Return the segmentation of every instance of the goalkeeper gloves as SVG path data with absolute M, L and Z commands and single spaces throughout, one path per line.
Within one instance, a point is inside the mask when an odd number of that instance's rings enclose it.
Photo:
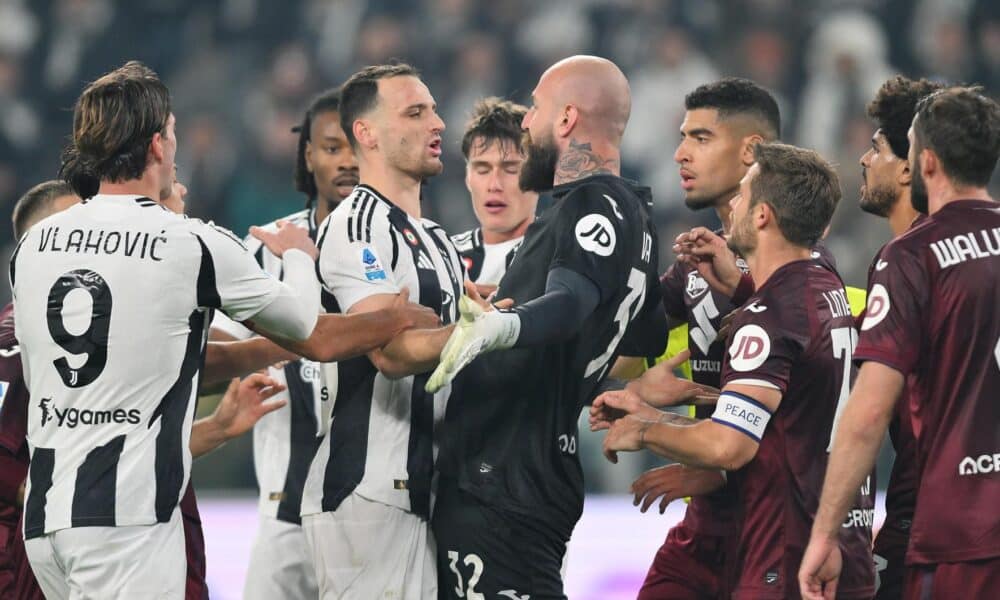
M 434 393 L 452 381 L 459 371 L 481 354 L 500 349 L 511 348 L 516 342 L 520 332 L 520 317 L 515 313 L 496 310 L 485 310 L 475 302 L 463 295 L 459 301 L 460 317 L 442 352 L 438 366 L 432 374 L 425 387 L 426 392 Z

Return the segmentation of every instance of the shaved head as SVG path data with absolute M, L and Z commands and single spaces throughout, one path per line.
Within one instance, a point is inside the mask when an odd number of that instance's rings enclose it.
M 631 101 L 628 79 L 614 63 L 606 59 L 593 56 L 574 56 L 557 62 L 544 72 L 531 95 L 532 103 L 521 124 L 525 137 L 526 159 L 522 167 L 519 184 L 523 190 L 545 191 L 559 184 L 599 174 L 620 175 L 620 145 L 630 113 Z
M 619 68 L 609 60 L 594 56 L 578 55 L 561 60 L 553 65 L 542 75 L 535 93 L 549 95 L 556 106 L 574 105 L 580 113 L 580 128 L 584 131 L 607 137 L 610 142 L 617 144 L 623 135 L 631 110 L 631 98 L 628 80 Z

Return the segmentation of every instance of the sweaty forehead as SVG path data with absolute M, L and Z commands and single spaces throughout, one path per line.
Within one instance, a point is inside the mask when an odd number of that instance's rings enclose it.
M 395 111 L 417 104 L 434 105 L 434 100 L 428 88 L 419 78 L 412 76 L 398 76 L 379 80 L 378 85 L 380 100 L 389 109 Z

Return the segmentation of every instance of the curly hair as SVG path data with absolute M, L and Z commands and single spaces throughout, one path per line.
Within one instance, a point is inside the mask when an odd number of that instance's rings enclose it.
M 943 87 L 942 84 L 925 79 L 913 80 L 898 74 L 883 84 L 867 107 L 867 114 L 874 121 L 885 137 L 894 154 L 899 158 L 906 159 L 909 151 L 908 131 L 913 119 L 918 101 Z
M 523 134 L 521 127 L 521 123 L 528 110 L 525 106 L 496 97 L 488 97 L 477 102 L 473 109 L 472 115 L 466 126 L 461 143 L 461 149 L 464 156 L 468 160 L 474 144 L 482 150 L 489 146 L 492 142 L 509 143 L 520 153 Z
M 315 97 L 306 111 L 301 124 L 291 130 L 299 134 L 296 159 L 293 172 L 293 181 L 295 190 L 307 195 L 307 206 L 311 205 L 317 196 L 318 192 L 313 175 L 307 168 L 305 156 L 306 148 L 311 139 L 311 131 L 312 123 L 317 115 L 330 112 L 339 113 L 340 103 L 340 91 L 338 87 L 323 92 Z
M 713 82 L 701 85 L 685 96 L 685 109 L 690 110 L 705 108 L 717 109 L 720 120 L 738 115 L 748 115 L 759 123 L 760 132 L 767 141 L 780 139 L 781 129 L 780 112 L 777 102 L 771 93 L 755 82 L 746 78 L 728 77 Z

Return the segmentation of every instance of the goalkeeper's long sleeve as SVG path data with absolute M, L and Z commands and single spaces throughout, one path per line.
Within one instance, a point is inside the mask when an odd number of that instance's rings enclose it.
M 580 330 L 586 320 L 598 305 L 600 300 L 600 293 L 598 287 L 586 277 L 570 269 L 558 267 L 548 271 L 545 294 L 512 310 L 520 318 L 520 332 L 514 347 L 524 347 L 559 342 L 569 339 Z

